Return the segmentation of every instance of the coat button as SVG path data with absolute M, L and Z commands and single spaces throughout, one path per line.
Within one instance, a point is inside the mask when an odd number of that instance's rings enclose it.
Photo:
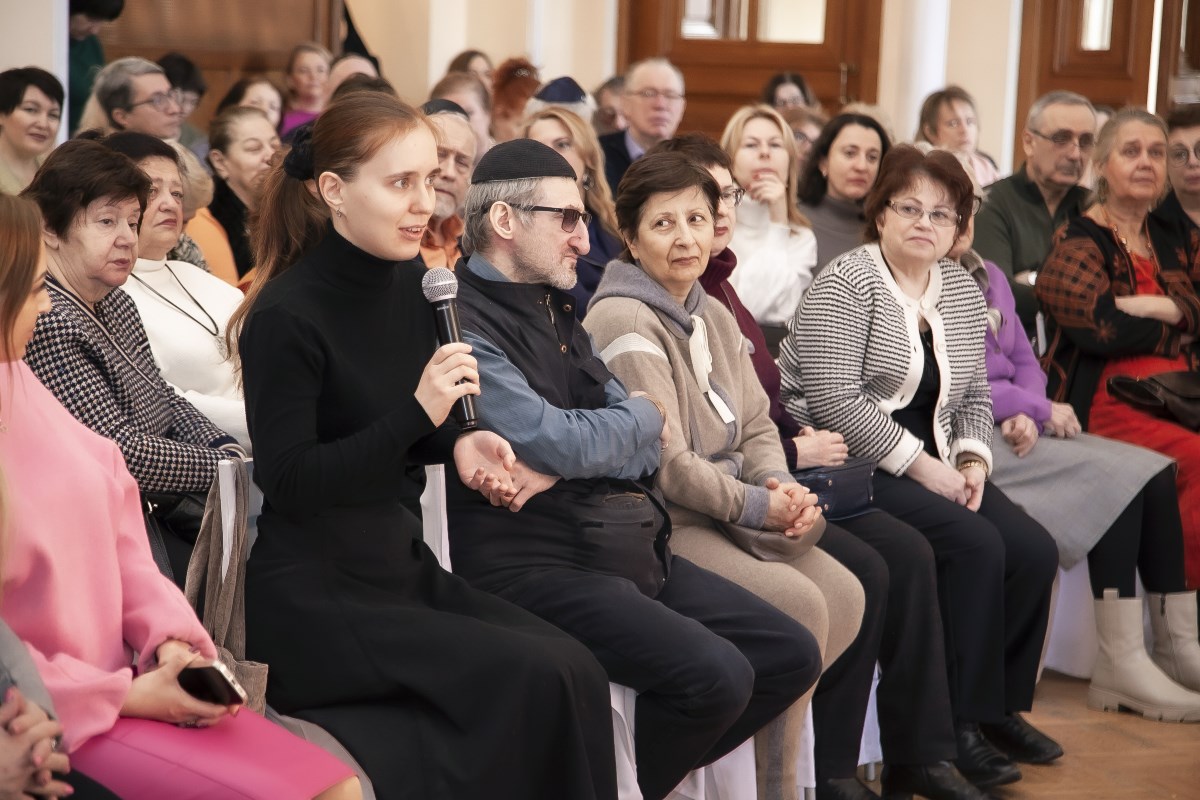
M 570 304 L 564 304 L 563 309 L 564 311 L 569 313 L 573 311 L 573 306 Z
M 564 345 L 560 345 L 560 352 L 564 354 L 567 353 L 568 348 L 565 344 Z

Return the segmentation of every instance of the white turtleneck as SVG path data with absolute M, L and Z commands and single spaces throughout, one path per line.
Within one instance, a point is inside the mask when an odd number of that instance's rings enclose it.
M 737 265 L 729 279 L 742 302 L 760 325 L 783 326 L 792 317 L 811 282 L 817 258 L 816 238 L 810 228 L 770 222 L 768 206 L 746 197 L 737 209 L 737 224 L 729 246 L 737 258 Z
M 236 288 L 193 265 L 178 261 L 155 261 L 139 258 L 129 279 L 122 288 L 134 300 L 146 331 L 154 357 L 165 380 L 217 426 L 235 438 L 249 451 L 250 444 L 243 397 L 236 380 L 232 364 L 223 354 L 224 333 L 229 319 L 243 299 L 243 294 Z M 214 322 L 219 332 L 219 338 L 212 333 Z

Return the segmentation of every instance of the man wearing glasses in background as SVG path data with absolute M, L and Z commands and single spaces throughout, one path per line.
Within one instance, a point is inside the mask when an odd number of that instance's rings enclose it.
M 93 96 L 106 117 L 106 121 L 110 129 L 140 132 L 166 140 L 174 140 L 179 137 L 184 117 L 181 92 L 173 88 L 161 66 L 140 57 L 125 57 L 112 62 L 97 75 L 93 88 Z M 86 108 L 80 126 L 85 129 L 91 123 L 89 112 Z
M 626 73 L 622 107 L 628 126 L 626 130 L 613 132 L 599 137 L 605 160 L 605 174 L 614 197 L 621 179 L 629 166 L 655 144 L 673 137 L 681 121 L 686 103 L 683 76 L 680 70 L 664 58 L 652 58 L 633 64 Z
M 1026 161 L 1014 175 L 991 184 L 986 201 L 976 218 L 974 248 L 984 259 L 994 262 L 1009 276 L 1015 296 L 1017 311 L 1028 333 L 1034 334 L 1038 306 L 1033 287 L 1037 273 L 1050 250 L 1052 234 L 1063 224 L 1083 211 L 1089 191 L 1078 184 L 1095 145 L 1096 129 L 1095 111 L 1087 98 L 1073 92 L 1055 91 L 1042 96 L 1031 106 L 1022 140 Z

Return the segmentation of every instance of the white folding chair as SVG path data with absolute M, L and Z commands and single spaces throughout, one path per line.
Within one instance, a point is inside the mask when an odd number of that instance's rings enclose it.
M 741 800 L 755 797 L 757 792 L 753 741 L 749 741 L 708 767 L 693 771 L 667 800 Z M 610 684 L 619 795 L 619 800 L 643 800 L 637 784 L 634 739 L 634 718 L 637 694 L 630 688 L 616 684 Z M 426 488 L 421 496 L 424 541 L 437 556 L 444 569 L 451 570 L 450 562 L 445 487 L 445 467 L 441 465 L 426 466 Z
M 267 705 L 265 718 L 287 730 L 294 735 L 319 747 L 354 770 L 361 784 L 363 800 L 376 800 L 373 787 L 367 775 L 349 752 L 332 735 L 316 724 L 280 714 Z M 218 464 L 218 477 L 221 501 L 222 547 L 222 580 L 227 575 L 232 553 L 233 532 L 236 510 L 236 491 L 232 461 L 223 461 Z M 262 511 L 263 497 L 261 490 L 251 480 L 249 487 L 246 551 L 239 556 L 246 560 L 257 537 L 257 520 Z M 253 461 L 248 459 L 246 463 L 248 473 L 252 475 Z

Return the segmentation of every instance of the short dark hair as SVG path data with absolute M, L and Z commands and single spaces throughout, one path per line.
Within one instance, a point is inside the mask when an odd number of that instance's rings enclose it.
M 881 160 L 886 156 L 891 146 L 886 130 L 875 118 L 861 114 L 840 114 L 825 124 L 813 147 L 800 179 L 798 197 L 801 202 L 811 206 L 817 206 L 825 196 L 828 190 L 827 177 L 821 172 L 820 161 L 828 157 L 834 141 L 844 128 L 850 125 L 856 125 L 871 129 L 879 135 L 881 143 Z
M 668 152 L 682 154 L 695 164 L 707 169 L 716 166 L 732 171 L 732 159 L 718 143 L 706 134 L 698 133 L 690 133 L 661 141 L 649 149 L 646 153 Z
M 863 210 L 866 223 L 865 242 L 878 242 L 880 238 L 878 219 L 885 210 L 894 195 L 912 186 L 922 177 L 944 188 L 959 219 L 956 230 L 959 237 L 965 232 L 974 209 L 975 200 L 972 182 L 958 158 L 948 151 L 935 149 L 926 154 L 911 145 L 904 144 L 893 147 L 882 160 L 876 182 L 866 197 Z
M 52 100 L 58 103 L 61 109 L 64 99 L 64 89 L 57 77 L 43 69 L 31 66 L 6 70 L 0 73 L 0 114 L 10 114 L 23 100 L 27 89 L 31 86 L 35 87 Z
M 627 240 L 635 237 L 646 202 L 655 194 L 680 192 L 692 188 L 700 188 L 715 219 L 720 199 L 720 188 L 706 167 L 696 162 L 681 152 L 660 151 L 647 154 L 637 160 L 629 167 L 621 181 L 615 203 L 617 220 L 620 231 Z
M 91 18 L 98 20 L 113 21 L 120 16 L 124 8 L 124 0 L 69 0 L 69 11 L 70 15 L 79 14 L 84 14 Z
M 151 185 L 150 179 L 130 158 L 95 141 L 73 138 L 52 151 L 22 195 L 36 202 L 48 229 L 63 239 L 67 236 L 77 216 L 96 200 L 106 197 L 121 199 L 136 197 L 143 212 Z
M 1181 106 L 1175 109 L 1166 116 L 1166 121 L 1168 132 L 1183 128 L 1188 128 L 1200 126 L 1200 103 Z
M 331 95 L 331 101 L 352 92 L 363 91 L 381 92 L 399 98 L 398 92 L 390 82 L 384 78 L 359 73 L 349 76 L 336 87 Z
M 818 99 L 803 76 L 795 72 L 783 72 L 772 76 L 764 86 L 761 101 L 766 104 L 775 107 L 775 97 L 778 87 L 789 84 L 796 85 L 800 90 L 805 103 L 810 106 L 815 107 L 819 105 Z
M 157 60 L 158 65 L 163 68 L 165 74 L 172 87 L 184 91 L 194 92 L 201 97 L 206 93 L 208 87 L 201 71 L 194 62 L 179 52 L 171 52 L 164 55 Z
M 113 151 L 125 155 L 139 165 L 144 159 L 157 157 L 167 159 L 174 163 L 183 173 L 183 166 L 175 148 L 165 141 L 157 137 L 133 131 L 119 131 L 100 140 L 101 144 Z
M 279 96 L 282 104 L 284 95 L 281 89 L 266 75 L 245 76 L 235 82 L 217 104 L 215 112 L 219 114 L 227 108 L 236 106 L 241 103 L 250 87 L 259 84 L 269 85 Z
M 470 69 L 470 62 L 477 57 L 482 57 L 492 69 L 493 63 L 490 57 L 485 53 L 476 49 L 469 49 L 461 52 L 454 57 L 450 62 L 447 68 L 447 73 L 452 72 L 468 72 Z

